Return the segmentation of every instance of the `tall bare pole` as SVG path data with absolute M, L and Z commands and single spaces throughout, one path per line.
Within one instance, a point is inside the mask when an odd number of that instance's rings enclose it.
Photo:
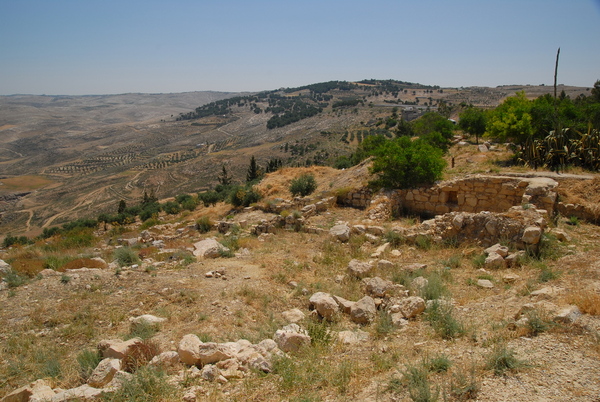
M 560 51 L 560 47 L 559 47 L 557 52 L 556 59 L 555 67 L 554 80 L 554 97 L 556 100 L 557 96 L 557 75 L 559 59 Z

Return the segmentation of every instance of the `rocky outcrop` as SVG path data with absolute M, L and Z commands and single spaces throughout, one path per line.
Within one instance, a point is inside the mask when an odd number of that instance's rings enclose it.
M 202 258 L 217 258 L 230 251 L 227 247 L 224 246 L 214 239 L 205 239 L 194 244 L 195 249 L 193 253 L 195 257 Z

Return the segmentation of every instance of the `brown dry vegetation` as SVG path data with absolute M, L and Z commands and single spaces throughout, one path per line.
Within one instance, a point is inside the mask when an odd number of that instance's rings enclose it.
M 483 401 L 527 400 L 532 399 L 590 401 L 600 392 L 597 379 L 600 375 L 600 264 L 599 227 L 583 222 L 573 227 L 560 218 L 553 224 L 573 237 L 566 245 L 549 236 L 541 259 L 526 259 L 520 266 L 506 270 L 482 270 L 478 258 L 484 250 L 474 243 L 454 246 L 398 244 L 399 257 L 388 252 L 382 257 L 395 263 L 393 268 L 379 269 L 373 274 L 411 288 L 412 279 L 420 274 L 434 284 L 430 290 L 452 300 L 451 320 L 437 328 L 422 315 L 403 328 L 393 328 L 382 314 L 372 325 L 358 326 L 341 314 L 331 323 L 320 323 L 308 317 L 300 324 L 320 335 L 322 341 L 276 363 L 273 374 L 248 373 L 244 378 L 219 385 L 184 377 L 170 392 L 154 388 L 154 400 L 180 401 L 185 389 L 199 384 L 198 400 L 336 400 L 387 401 L 410 400 L 429 389 L 431 401 L 436 392 L 450 400 L 464 400 L 468 395 Z M 286 323 L 280 313 L 296 307 L 308 314 L 308 297 L 319 290 L 357 301 L 365 294 L 360 282 L 345 275 L 347 264 L 353 257 L 366 262 L 379 243 L 370 243 L 365 236 L 353 236 L 348 243 L 338 243 L 327 236 L 282 230 L 263 240 L 243 232 L 226 236 L 213 231 L 202 235 L 189 226 L 202 216 L 217 220 L 231 213 L 235 221 L 257 222 L 270 216 L 257 210 L 232 213 L 229 205 L 220 204 L 175 216 L 161 216 L 161 223 L 173 223 L 149 228 L 151 235 L 165 237 L 166 249 L 145 246 L 132 248 L 145 260 L 137 269 L 100 267 L 97 271 L 73 273 L 68 271 L 42 279 L 35 277 L 45 262 L 62 255 L 71 258 L 59 271 L 98 263 L 90 255 L 113 261 L 115 239 L 140 236 L 139 224 L 97 232 L 94 246 L 84 249 L 58 251 L 42 244 L 6 251 L 0 257 L 30 277 L 29 282 L 0 292 L 0 362 L 0 386 L 2 395 L 37 378 L 46 378 L 56 387 L 71 388 L 85 382 L 77 359 L 84 350 L 93 350 L 100 339 L 146 337 L 150 343 L 130 364 L 132 372 L 159 350 L 175 350 L 181 337 L 192 332 L 205 341 L 225 342 L 247 339 L 254 343 L 271 336 Z M 303 173 L 313 173 L 319 182 L 318 194 L 334 192 L 341 187 L 357 185 L 368 179 L 366 165 L 342 171 L 325 168 L 285 169 L 269 175 L 257 186 L 268 198 L 289 197 L 287 188 L 291 179 Z M 515 315 L 524 304 L 541 300 L 529 294 L 548 285 L 561 290 L 547 300 L 558 305 L 577 304 L 584 314 L 575 324 L 553 325 L 544 311 L 535 312 L 536 326 L 514 326 Z M 188 258 L 194 241 L 211 236 L 250 251 L 237 257 L 193 262 Z M 328 229 L 339 221 L 364 223 L 366 211 L 335 207 L 309 219 L 309 224 Z M 352 346 L 328 341 L 321 328 L 332 331 L 359 330 L 368 332 L 371 339 Z M 169 320 L 156 329 L 134 328 L 127 319 L 142 314 L 154 314 Z M 513 354 L 517 360 L 509 367 L 489 368 L 493 353 Z M 402 270 L 403 263 L 427 263 L 427 270 L 413 274 Z M 414 218 L 378 223 L 388 230 L 393 225 L 414 226 Z M 224 268 L 227 280 L 204 277 L 205 272 Z M 476 287 L 477 279 L 489 279 L 496 285 L 492 290 Z M 507 272 L 519 276 L 512 284 L 503 282 Z M 432 361 L 450 364 L 436 372 Z M 172 375 L 186 368 L 178 367 L 167 372 Z M 298 283 L 298 288 L 289 287 L 290 280 Z

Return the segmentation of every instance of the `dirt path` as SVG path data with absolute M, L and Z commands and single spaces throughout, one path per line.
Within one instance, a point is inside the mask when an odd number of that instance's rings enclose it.
M 86 195 L 84 199 L 71 208 L 67 210 L 52 216 L 42 225 L 42 229 L 49 227 L 56 219 L 72 212 L 76 209 L 87 203 L 92 203 L 91 198 L 94 197 L 103 191 L 104 191 L 111 186 L 105 186 L 101 188 L 90 193 Z

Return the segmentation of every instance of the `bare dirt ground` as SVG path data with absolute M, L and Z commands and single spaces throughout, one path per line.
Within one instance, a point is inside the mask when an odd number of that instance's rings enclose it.
M 456 247 L 399 245 L 381 257 L 394 263 L 394 268 L 377 270 L 375 275 L 412 286 L 403 266 L 410 263 L 428 264 L 421 275 L 430 279 L 438 276 L 454 309 L 453 316 L 464 326 L 463 334 L 447 339 L 440 337 L 423 315 L 396 329 L 379 320 L 361 327 L 342 314 L 326 326 L 333 334 L 343 330 L 366 331 L 370 338 L 353 345 L 332 342 L 291 355 L 292 366 L 279 366 L 270 374 L 248 373 L 244 378 L 217 385 L 194 378 L 179 384 L 176 393 L 156 400 L 180 400 L 186 389 L 196 384 L 197 400 L 319 400 L 402 401 L 415 400 L 418 391 L 408 379 L 408 372 L 435 358 L 445 357 L 451 364 L 445 371 L 430 371 L 424 383 L 432 396 L 461 401 L 460 390 L 473 389 L 472 397 L 481 401 L 594 401 L 600 399 L 600 234 L 599 227 L 582 222 L 573 227 L 560 217 L 550 226 L 566 231 L 571 241 L 547 243 L 553 251 L 544 257 L 524 262 L 519 268 L 484 270 L 474 262 L 484 249 L 474 244 L 463 244 Z M 151 227 L 150 234 L 165 241 L 164 251 L 141 244 L 134 249 L 146 259 L 137 267 L 105 268 L 87 271 L 69 271 L 0 291 L 0 386 L 2 395 L 37 378 L 46 378 L 56 387 L 68 388 L 81 384 L 76 357 L 85 349 L 93 349 L 101 339 L 126 338 L 133 332 L 128 319 L 141 314 L 152 314 L 169 319 L 152 338 L 163 350 L 176 350 L 179 340 L 188 333 L 198 334 L 202 339 L 222 342 L 247 339 L 254 343 L 270 337 L 286 323 L 281 313 L 296 307 L 309 316 L 308 297 L 319 290 L 355 301 L 365 295 L 361 283 L 346 276 L 346 266 L 352 257 L 368 262 L 379 243 L 372 244 L 363 236 L 354 236 L 347 244 L 334 241 L 329 236 L 278 230 L 274 235 L 261 238 L 241 233 L 225 235 L 213 231 L 202 235 L 189 225 L 202 215 L 215 219 L 230 214 L 229 207 L 221 203 L 215 208 L 201 208 L 190 214 L 162 219 L 173 224 Z M 271 173 L 260 185 L 269 198 L 285 197 L 288 180 L 306 171 L 315 174 L 320 185 L 317 193 L 327 194 L 339 185 L 350 185 L 367 180 L 363 172 L 311 168 Z M 549 302 L 561 307 L 576 303 L 584 314 L 572 324 L 554 324 L 543 310 L 539 333 L 534 333 L 526 326 L 515 326 L 515 315 L 526 303 Z M 198 240 L 212 236 L 229 243 L 235 237 L 240 254 L 233 258 L 206 259 L 188 263 L 184 257 Z M 99 256 L 109 263 L 113 258 L 115 237 L 138 237 L 141 229 L 136 224 L 120 234 L 98 231 L 98 242 L 93 248 L 65 250 L 58 254 L 79 257 Z M 308 223 L 327 229 L 340 221 L 358 224 L 367 220 L 365 211 L 346 208 L 334 208 L 308 219 Z M 32 267 L 58 253 L 39 245 L 30 249 L 6 250 L 0 258 Z M 515 366 L 497 373 L 489 366 L 490 356 L 499 348 L 515 354 Z M 273 216 L 257 210 L 234 214 L 232 220 L 252 224 Z M 415 218 L 380 223 L 383 227 L 415 225 Z M 480 278 L 490 279 L 495 287 L 486 290 L 473 284 Z M 226 278 L 207 278 L 204 273 L 223 269 Z M 314 323 L 310 317 L 299 323 L 306 328 Z M 535 296 L 534 291 L 550 287 L 552 291 Z M 504 280 L 509 273 L 515 278 L 511 283 Z M 568 189 L 574 197 L 577 185 Z M 179 366 L 171 374 L 187 370 Z M 299 284 L 293 289 L 290 280 Z

